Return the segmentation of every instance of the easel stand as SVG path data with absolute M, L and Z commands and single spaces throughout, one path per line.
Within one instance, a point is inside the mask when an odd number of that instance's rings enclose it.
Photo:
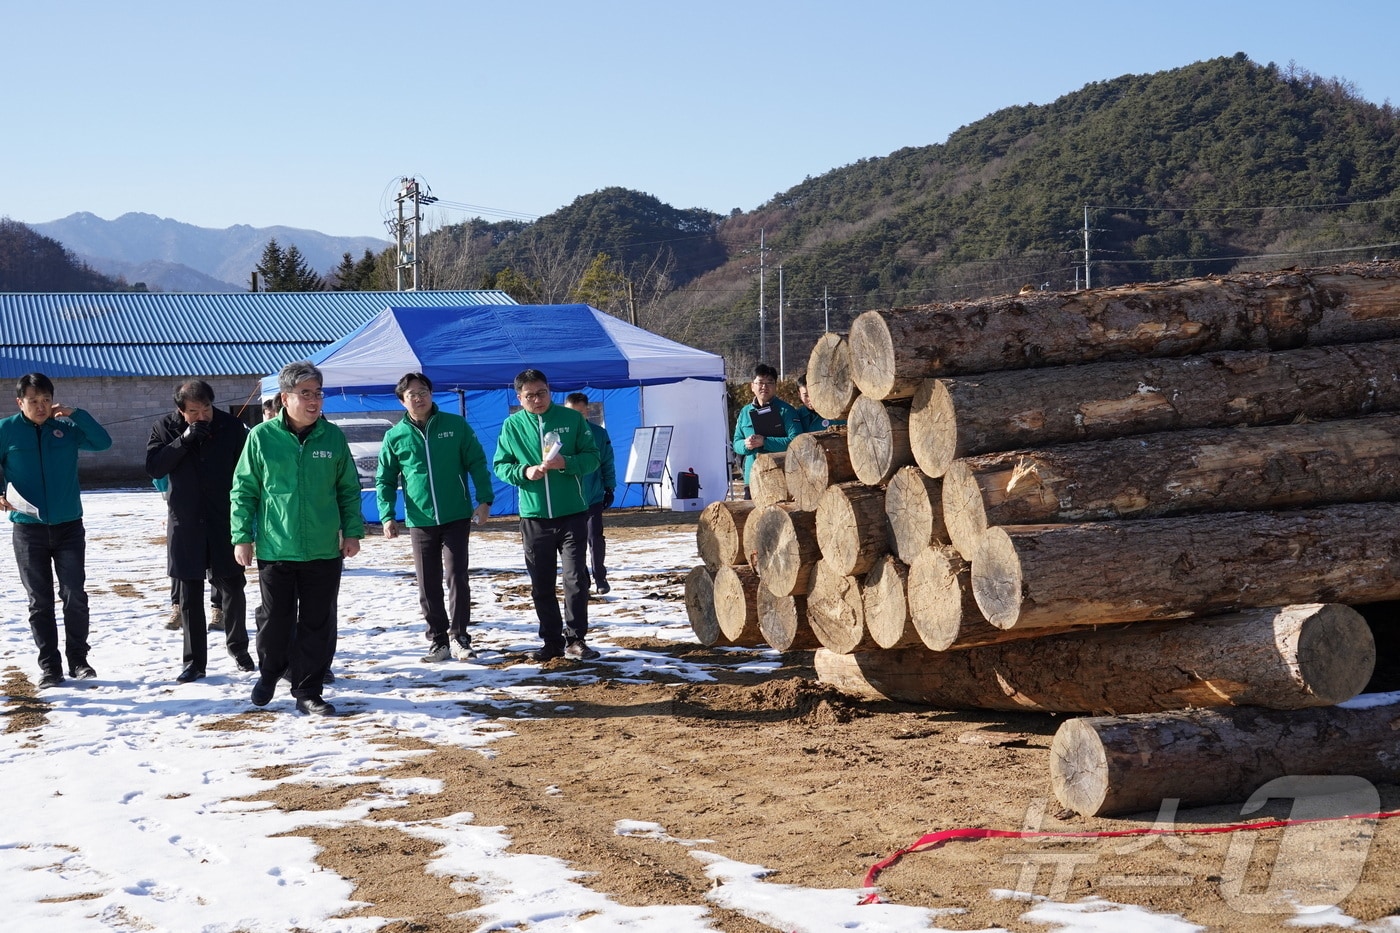
M 624 477 L 624 498 L 632 485 L 637 484 L 643 485 L 642 507 L 645 508 L 648 488 L 653 487 L 652 496 L 655 507 L 661 509 L 661 485 L 672 480 L 667 461 L 673 426 L 663 425 L 635 428 L 627 468 Z

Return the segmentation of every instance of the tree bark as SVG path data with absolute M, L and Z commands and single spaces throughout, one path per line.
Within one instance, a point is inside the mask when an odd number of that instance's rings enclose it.
M 895 472 L 885 490 L 885 511 L 890 533 L 891 546 L 900 560 L 911 565 L 924 550 L 931 545 L 947 544 L 949 540 L 944 518 L 943 485 L 941 480 L 929 478 L 915 466 L 906 466 Z
M 894 556 L 886 555 L 878 560 L 862 581 L 861 590 L 866 627 L 872 640 L 881 649 L 902 648 L 921 644 L 919 633 L 912 624 L 907 593 L 908 567 Z
M 839 426 L 820 432 L 802 434 L 791 442 L 788 448 L 784 465 L 786 485 L 789 496 L 798 508 L 811 511 L 816 509 L 821 496 L 830 485 L 856 480 L 856 476 L 847 447 L 846 427 Z
M 907 585 L 911 622 L 924 645 L 932 651 L 946 651 L 1007 641 L 1009 634 L 986 621 L 976 603 L 971 588 L 971 565 L 949 546 L 929 545 L 910 564 Z
M 1353 608 L 1338 604 L 1311 604 L 1255 610 L 1185 623 L 1144 623 L 951 652 L 933 652 L 922 646 L 906 650 L 865 652 L 842 659 L 818 658 L 819 678 L 855 695 L 931 705 L 946 709 L 985 709 L 1126 714 L 1218 706 L 1257 706 L 1278 709 L 1299 709 L 1345 702 L 1363 691 L 1376 664 L 1375 644 L 1366 621 Z
M 777 596 L 766 587 L 761 587 L 758 596 L 759 626 L 765 642 L 771 647 L 781 652 L 814 649 L 820 644 L 807 621 L 807 595 Z
M 721 631 L 727 644 L 741 646 L 757 646 L 765 644 L 759 625 L 757 596 L 760 585 L 758 575 L 748 566 L 723 566 L 716 571 L 714 577 L 714 593 L 715 613 Z
M 820 500 L 816 512 L 816 536 L 821 558 L 832 572 L 843 575 L 863 575 L 888 551 L 889 537 L 884 501 L 884 491 L 879 488 L 856 483 L 845 483 L 829 487 Z
M 1280 351 L 1242 351 L 1211 353 L 1186 358 L 1098 363 L 924 381 L 913 398 L 909 428 L 913 457 L 927 476 L 940 477 L 955 459 L 982 453 L 1181 429 L 1291 422 L 1295 419 L 1330 420 L 1379 411 L 1400 410 L 1399 340 Z
M 1075 522 L 1122 518 L 1147 518 L 1207 511 L 1246 511 L 1400 499 L 1400 416 L 1387 414 L 1349 420 L 1261 427 L 1242 427 L 1173 432 L 1031 450 L 981 455 L 955 461 L 943 478 L 943 511 L 952 545 L 968 557 L 988 526 Z
M 722 567 L 747 563 L 743 545 L 743 528 L 755 506 L 751 500 L 720 500 L 707 505 L 698 518 L 697 531 L 697 548 L 704 565 L 712 572 Z
M 1400 598 L 1400 503 L 1361 503 L 1285 512 L 1225 513 L 1134 521 L 1085 523 L 1076 525 L 991 527 L 985 532 L 972 562 L 972 585 L 977 604 L 990 623 L 1005 630 L 1027 630 L 1197 616 L 1255 607 L 1307 602 L 1366 603 Z
M 855 319 L 848 336 L 852 380 L 862 394 L 877 400 L 912 397 L 921 378 L 1144 357 L 1170 357 L 1233 349 L 1286 349 L 1400 337 L 1400 262 L 1350 264 L 1303 271 L 1252 273 L 1056 293 L 1044 292 L 890 310 L 867 311 Z
M 698 643 L 709 646 L 726 643 L 716 615 L 714 593 L 714 572 L 702 565 L 694 567 L 686 576 L 684 587 L 684 600 L 688 618 Z
M 858 394 L 851 379 L 849 349 L 846 339 L 839 334 L 827 333 L 817 340 L 810 354 L 806 373 L 808 393 L 811 407 L 824 418 L 832 420 L 844 419 Z
M 895 403 L 889 404 L 863 396 L 856 399 L 848 415 L 847 438 L 849 457 L 857 479 L 869 486 L 884 485 L 900 467 L 913 464 L 914 459 L 909 437 L 910 410 L 908 404 Z
M 755 511 L 745 525 L 745 549 L 764 586 L 776 595 L 785 596 L 807 592 L 813 567 L 820 557 L 816 528 L 816 513 L 798 510 L 789 504 L 767 506 Z
M 1051 783 L 1057 799 L 1066 807 L 1085 816 L 1109 816 L 1158 810 L 1165 798 L 1177 798 L 1182 808 L 1244 801 L 1275 778 L 1302 775 L 1300 786 L 1312 785 L 1312 794 L 1322 787 L 1321 774 L 1379 783 L 1400 783 L 1400 705 L 1350 705 L 1286 711 L 1248 707 L 1071 719 L 1061 726 L 1051 742 Z
M 834 572 L 822 561 L 817 562 L 807 603 L 809 625 L 823 647 L 838 653 L 845 653 L 878 647 L 868 633 L 864 618 L 864 608 L 859 578 Z
M 763 453 L 756 456 L 750 471 L 749 484 L 751 500 L 759 507 L 785 502 L 789 499 L 785 474 L 785 453 Z

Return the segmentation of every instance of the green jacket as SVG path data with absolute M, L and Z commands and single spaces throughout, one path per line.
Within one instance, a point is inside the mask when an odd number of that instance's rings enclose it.
M 10 521 L 18 523 L 58 525 L 79 519 L 83 516 L 78 475 L 78 452 L 82 450 L 101 451 L 112 447 L 112 440 L 107 431 L 85 410 L 74 409 L 70 417 L 48 419 L 41 425 L 36 425 L 20 412 L 0 421 L 0 492 L 4 492 L 5 483 L 12 484 L 20 496 L 38 508 L 38 517 L 16 511 L 9 512 Z
M 763 447 L 757 450 L 749 450 L 745 444 L 747 437 L 755 433 L 752 424 L 752 414 L 755 406 L 752 402 L 742 408 L 739 413 L 732 439 L 733 451 L 742 457 L 744 484 L 748 484 L 751 469 L 756 456 L 761 453 L 773 453 L 786 451 L 792 439 L 803 433 L 796 409 L 782 399 L 775 396 L 771 404 L 777 407 L 782 416 L 786 434 L 782 436 L 765 436 Z
M 233 544 L 255 542 L 257 559 L 265 561 L 305 561 L 337 558 L 340 554 L 340 538 L 363 538 L 364 532 L 358 474 L 343 431 L 323 418 L 316 422 L 303 444 L 286 424 L 284 415 L 251 428 L 235 471 L 231 493 L 231 535 Z
M 804 406 L 798 406 L 795 410 L 801 433 L 811 433 L 821 431 L 833 426 L 846 425 L 846 420 L 825 419 L 814 410 Z
M 383 437 L 376 474 L 377 507 L 381 522 L 387 522 L 395 516 L 396 493 L 401 477 L 404 491 L 405 521 L 409 527 L 433 527 L 469 518 L 474 508 L 468 485 L 468 475 L 478 504 L 491 504 L 494 500 L 490 473 L 483 449 L 474 431 L 463 417 L 441 411 L 435 404 L 424 428 L 419 428 L 407 415 L 394 425 Z
M 600 455 L 600 468 L 584 478 L 584 495 L 590 507 L 602 501 L 606 492 L 614 491 L 616 485 L 615 464 L 615 456 L 610 436 L 603 426 L 588 422 Z
M 587 511 L 589 506 L 584 487 L 585 478 L 600 467 L 600 455 L 588 423 L 581 413 L 553 402 L 542 415 L 537 416 L 522 408 L 506 418 L 499 435 L 493 463 L 494 472 L 502 481 L 519 488 L 519 513 L 522 518 L 561 518 Z M 542 480 L 528 480 L 524 474 L 526 467 L 540 464 L 543 459 L 543 438 L 550 430 L 558 433 L 562 443 L 561 453 L 566 463 L 564 470 L 551 470 Z

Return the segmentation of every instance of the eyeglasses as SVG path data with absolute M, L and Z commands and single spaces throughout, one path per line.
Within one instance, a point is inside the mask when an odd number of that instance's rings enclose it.
M 326 395 L 323 390 L 317 389 L 309 390 L 299 390 L 289 393 L 296 396 L 305 401 L 309 401 L 321 399 Z
M 529 400 L 541 400 L 549 397 L 550 393 L 546 390 L 541 392 L 533 392 L 519 393 L 519 395 L 522 399 Z
M 774 388 L 776 384 L 775 382 L 766 380 L 754 380 L 753 386 L 764 388 Z
M 431 391 L 425 390 L 415 390 L 411 391 L 407 391 L 404 395 L 408 398 L 416 400 L 421 400 L 431 398 L 432 394 Z

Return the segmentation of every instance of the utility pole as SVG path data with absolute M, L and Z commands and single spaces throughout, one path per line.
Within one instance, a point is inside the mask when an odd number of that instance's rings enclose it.
M 766 317 L 764 288 L 765 284 L 765 268 L 764 264 L 765 252 L 765 230 L 761 227 L 760 234 L 760 296 L 759 311 L 760 343 L 759 362 L 766 361 Z
M 1087 203 L 1084 208 L 1083 240 L 1084 242 L 1084 286 L 1086 290 L 1091 289 L 1090 270 L 1090 239 L 1089 216 L 1089 208 Z
M 780 262 L 778 269 L 779 288 L 778 307 L 779 331 L 779 379 L 785 378 L 785 350 L 784 327 L 784 289 L 783 266 Z
M 397 203 L 397 218 L 386 221 L 395 240 L 397 252 L 396 271 L 396 291 L 404 291 L 404 269 L 411 269 L 411 287 L 407 290 L 416 291 L 420 288 L 420 244 L 422 221 L 421 205 L 435 203 L 439 199 L 425 191 L 416 178 L 403 177 L 398 195 L 395 199 Z M 412 218 L 405 217 L 405 203 L 412 203 Z
M 829 291 L 828 287 L 824 287 L 823 301 L 824 309 L 824 333 L 830 333 Z

